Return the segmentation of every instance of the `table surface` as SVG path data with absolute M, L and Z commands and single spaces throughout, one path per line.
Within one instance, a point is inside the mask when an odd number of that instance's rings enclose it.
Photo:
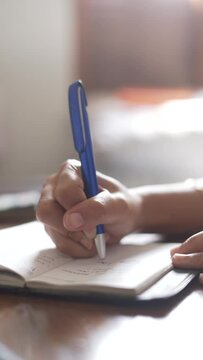
M 79 299 L 68 299 L 7 293 L 1 291 L 0 298 L 0 360 L 15 360 L 20 359 L 33 360 L 37 359 L 62 360 L 73 360 L 128 359 L 156 359 L 160 360 L 175 359 L 202 359 L 202 330 L 201 325 L 203 321 L 203 291 L 196 278 L 182 293 L 175 297 L 161 302 L 130 303 L 96 302 Z
M 167 360 L 176 359 L 203 359 L 202 341 L 203 305 L 203 289 L 198 283 L 198 279 L 191 283 L 182 294 L 163 302 L 135 304 L 120 304 L 84 301 L 84 300 L 72 300 L 42 297 L 26 296 L 1 292 L 0 297 L 0 360 L 14 360 L 20 359 L 31 360 L 70 360 L 74 360 L 145 359 Z

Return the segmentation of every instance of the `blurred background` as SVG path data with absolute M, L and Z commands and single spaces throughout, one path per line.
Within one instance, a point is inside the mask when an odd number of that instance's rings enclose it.
M 92 128 L 97 168 L 119 178 L 130 186 L 149 183 L 178 181 L 190 177 L 202 177 L 203 167 L 201 158 L 203 151 L 203 107 L 202 103 L 203 71 L 203 1 L 199 0 L 59 0 L 0 0 L 0 192 L 40 188 L 47 175 L 55 171 L 66 158 L 75 156 L 70 130 L 67 100 L 67 88 L 69 84 L 79 78 L 83 79 L 88 94 L 90 119 Z

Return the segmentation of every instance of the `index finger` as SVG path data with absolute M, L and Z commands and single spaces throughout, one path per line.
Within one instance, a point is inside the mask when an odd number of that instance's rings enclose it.
M 84 190 L 84 184 L 81 176 L 80 163 L 79 161 L 72 159 L 66 161 L 62 166 L 57 176 L 55 186 L 53 192 L 54 197 L 59 204 L 66 210 L 70 209 L 70 208 L 86 199 L 86 196 Z
M 176 253 L 181 253 L 185 254 L 201 252 L 203 251 L 203 231 L 200 232 L 195 234 L 190 237 L 184 242 L 179 246 L 171 250 L 171 254 L 173 255 Z

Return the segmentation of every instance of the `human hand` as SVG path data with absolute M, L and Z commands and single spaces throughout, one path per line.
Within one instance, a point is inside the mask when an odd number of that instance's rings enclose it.
M 197 233 L 190 237 L 184 242 L 179 246 L 171 250 L 172 260 L 174 266 L 178 268 L 193 269 L 203 270 L 203 231 Z M 203 286 L 203 273 L 199 275 L 200 282 Z
M 43 188 L 41 196 L 36 211 L 37 219 L 44 223 L 46 230 L 58 248 L 63 252 L 75 257 L 88 257 L 96 254 L 96 250 L 94 242 L 94 238 L 96 234 L 96 225 L 101 224 L 105 224 L 105 229 L 107 245 L 113 244 L 117 242 L 125 235 L 136 229 L 136 220 L 138 222 L 140 207 L 140 200 L 139 196 L 132 198 L 127 188 L 115 179 L 106 176 L 97 172 L 98 181 L 101 192 L 94 197 L 87 199 L 84 190 L 84 185 L 82 180 L 79 161 L 73 160 L 69 160 L 62 165 L 57 173 L 48 178 Z

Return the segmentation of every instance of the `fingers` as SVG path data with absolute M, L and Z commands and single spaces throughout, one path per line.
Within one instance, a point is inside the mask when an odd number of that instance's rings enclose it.
M 97 176 L 99 185 L 101 189 L 108 189 L 108 191 L 113 192 L 111 193 L 124 189 L 123 183 L 122 185 L 118 180 L 117 180 L 109 176 L 103 174 L 99 172 L 97 172 Z
M 195 234 L 189 238 L 187 240 L 177 247 L 171 250 L 171 254 L 173 255 L 173 254 L 178 252 L 187 254 L 188 253 L 199 252 L 203 252 L 203 231 L 196 234 Z
M 193 253 L 191 254 L 174 254 L 172 258 L 173 264 L 174 266 L 179 268 L 194 269 L 203 269 L 203 253 Z
M 203 232 L 200 232 L 196 234 L 187 239 L 184 243 L 177 247 L 171 250 L 172 260 L 174 266 L 179 268 L 194 269 L 203 269 Z M 203 281 L 202 277 L 201 278 Z
M 198 270 L 203 269 L 203 253 L 182 254 L 175 253 L 172 258 L 172 260 L 174 267 L 186 269 L 191 269 Z M 200 274 L 199 277 L 199 281 L 202 286 L 203 286 L 203 274 Z
M 105 223 L 111 219 L 106 220 L 107 208 L 109 204 L 111 195 L 105 191 L 102 192 L 95 197 L 87 200 L 82 203 L 76 205 L 69 211 L 65 213 L 63 221 L 65 227 L 70 230 L 77 230 L 81 229 L 86 230 L 93 228 L 100 223 Z
M 57 176 L 56 175 L 55 183 L 53 187 L 53 197 L 64 209 L 68 210 L 74 205 L 86 199 L 86 196 L 84 190 L 84 185 L 81 177 L 80 168 L 80 163 L 76 160 L 71 159 L 65 162 L 62 166 Z
M 45 226 L 45 230 L 46 230 L 48 234 L 56 245 L 57 247 L 60 251 L 73 257 L 79 257 L 83 258 L 90 257 L 94 256 L 96 253 L 96 249 L 92 239 L 91 246 L 89 246 L 89 249 L 81 243 L 82 239 L 76 239 L 79 241 L 75 241 L 77 240 L 71 238 L 72 235 L 68 233 L 67 236 L 64 236 L 58 232 L 54 229 L 48 226 Z M 90 244 L 90 240 L 88 240 L 89 245 Z M 84 237 L 83 240 L 84 242 Z
M 43 188 L 41 196 L 36 211 L 36 216 L 38 220 L 44 223 L 47 231 L 60 250 L 74 256 L 90 256 L 95 253 L 94 239 L 96 234 L 96 225 L 101 224 L 105 224 L 105 232 L 107 232 L 107 243 L 112 244 L 119 241 L 121 237 L 132 230 L 132 222 L 134 225 L 134 215 L 129 216 L 129 194 L 124 186 L 118 181 L 102 174 L 98 173 L 98 177 L 100 189 L 105 188 L 109 190 L 104 190 L 91 199 L 87 199 L 84 190 L 84 185 L 82 180 L 79 161 L 73 160 L 69 160 L 61 166 L 59 172 L 48 178 Z
M 48 181 L 45 185 L 42 192 L 40 199 L 36 208 L 36 218 L 43 223 L 51 226 L 63 235 L 67 235 L 67 230 L 64 228 L 63 223 L 63 218 L 64 210 L 60 204 L 56 202 L 55 198 L 54 200 L 53 190 L 55 186 L 56 182 L 56 176 L 51 176 Z
M 41 196 L 36 209 L 36 215 L 37 219 L 45 224 L 50 226 L 65 236 L 67 232 L 63 225 L 63 216 L 65 211 L 86 197 L 82 189 L 83 185 L 79 172 L 78 167 L 75 166 L 79 163 L 73 160 L 68 160 L 70 161 L 65 162 L 58 173 L 53 175 L 49 177 L 43 188 Z
M 75 254 L 75 256 L 80 256 L 77 252 L 78 246 L 72 250 L 72 241 L 79 243 L 89 251 L 91 248 L 95 234 L 95 230 L 88 231 L 84 233 L 80 231 L 72 233 L 65 228 L 63 224 L 63 218 L 65 210 L 70 208 L 74 204 L 86 198 L 82 188 L 83 186 L 77 161 L 71 160 L 63 164 L 58 173 L 50 176 L 45 184 L 38 204 L 36 210 L 36 218 L 46 226 L 47 231 L 56 244 L 58 239 L 63 239 L 63 242 L 60 241 L 60 246 L 64 251 L 70 248 L 71 252 Z M 66 246 L 64 243 L 66 240 Z
M 114 230 L 116 233 L 116 227 L 121 225 L 122 219 L 127 216 L 128 208 L 127 202 L 124 197 L 120 194 L 113 194 L 106 190 L 104 190 L 96 196 L 86 200 L 78 204 L 71 208 L 71 210 L 66 212 L 63 219 L 64 227 L 70 231 L 83 230 L 89 230 L 95 228 L 96 225 L 101 224 L 109 225 L 114 226 Z
M 104 191 L 97 195 L 93 200 L 86 200 L 86 196 L 83 189 L 83 184 L 80 173 L 78 162 L 73 160 L 65 162 L 58 173 L 49 178 L 43 189 L 42 193 L 36 212 L 37 218 L 44 223 L 51 226 L 64 235 L 64 228 L 75 231 L 79 229 L 92 232 L 96 225 L 102 223 L 109 224 L 117 220 L 126 211 L 126 201 L 122 199 L 122 196 L 114 196 Z M 116 194 L 121 186 L 119 182 L 109 177 L 99 174 L 99 180 L 101 185 L 107 187 Z M 63 220 L 63 212 L 68 211 Z

